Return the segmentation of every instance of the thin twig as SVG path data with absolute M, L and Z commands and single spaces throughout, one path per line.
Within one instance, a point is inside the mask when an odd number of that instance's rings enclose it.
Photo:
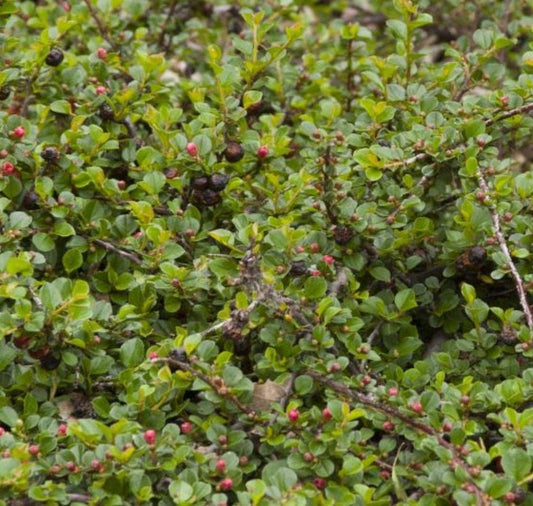
M 371 346 L 374 340 L 379 334 L 379 332 L 383 324 L 383 321 L 380 321 L 376 326 L 369 336 L 366 342 L 369 346 Z M 363 372 L 366 368 L 367 362 L 367 359 L 363 359 L 361 362 L 360 368 Z
M 86 5 L 92 18 L 93 18 L 97 26 L 99 32 L 103 38 L 107 41 L 114 51 L 117 51 L 118 47 L 109 34 L 109 32 L 106 26 L 102 21 L 96 12 L 91 4 L 90 0 L 83 0 Z
M 168 44 L 164 44 L 165 35 L 166 33 L 166 29 L 170 20 L 173 16 L 178 3 L 177 0 L 174 0 L 170 7 L 167 15 L 161 27 L 161 31 L 160 36 L 158 42 L 158 46 L 166 52 L 169 50 Z
M 524 283 L 514 263 L 505 238 L 501 229 L 500 217 L 494 204 L 491 204 L 489 208 L 495 234 L 500 248 L 506 260 L 507 265 L 512 275 L 521 306 L 525 316 L 526 322 L 530 330 L 531 336 L 533 340 L 533 316 L 529 305 L 524 287 Z M 480 188 L 487 196 L 490 190 L 487 183 L 482 173 L 478 171 L 477 175 Z
M 256 417 L 256 413 L 243 404 L 235 395 L 227 391 L 227 387 L 222 383 L 218 383 L 207 375 L 197 370 L 187 363 L 168 357 L 154 360 L 153 362 L 160 363 L 168 363 L 184 371 L 188 372 L 208 385 L 222 397 L 226 398 L 232 402 L 239 410 L 252 418 Z
M 513 116 L 526 113 L 533 110 L 533 102 L 510 110 L 503 113 L 495 117 L 489 119 L 485 121 L 485 126 L 490 126 L 495 123 Z
M 120 249 L 111 243 L 100 239 L 95 239 L 94 242 L 104 248 L 108 251 L 110 251 L 130 260 L 138 265 L 142 265 L 142 260 L 134 254 L 124 250 Z

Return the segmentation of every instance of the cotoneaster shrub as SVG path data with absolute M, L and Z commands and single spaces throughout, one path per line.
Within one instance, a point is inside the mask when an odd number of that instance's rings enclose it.
M 0 242 L 0 497 L 3 504 L 197 505 L 532 504 L 533 410 L 533 341 L 531 248 L 533 235 L 531 154 L 533 62 L 531 6 L 522 1 L 272 1 L 206 2 L 127 0 L 66 2 L 5 0 L 0 7 L 0 100 Z

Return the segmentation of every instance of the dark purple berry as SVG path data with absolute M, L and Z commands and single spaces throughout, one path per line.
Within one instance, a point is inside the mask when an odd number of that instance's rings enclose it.
M 51 146 L 44 148 L 41 153 L 41 156 L 45 161 L 49 162 L 53 162 L 57 161 L 60 157 L 60 154 L 57 148 L 52 146 Z
M 335 242 L 340 245 L 345 245 L 352 239 L 354 235 L 354 231 L 350 228 L 346 226 L 337 226 L 333 232 Z
M 243 158 L 244 154 L 244 150 L 241 144 L 237 142 L 229 141 L 224 152 L 224 155 L 227 161 L 231 163 L 235 163 L 239 161 Z
M 100 118 L 106 121 L 114 121 L 115 117 L 114 112 L 111 106 L 105 103 L 100 106 L 99 113 Z
M 191 185 L 194 190 L 202 191 L 208 189 L 208 188 L 210 184 L 209 178 L 206 176 L 199 176 L 194 178 L 193 178 L 191 182 Z
M 487 256 L 486 250 L 481 246 L 475 246 L 469 250 L 468 255 L 469 262 L 475 265 L 477 264 L 477 265 L 481 264 L 486 260 Z
M 11 87 L 7 85 L 5 85 L 0 88 L 0 100 L 4 100 L 8 98 L 11 92 Z
M 209 185 L 210 189 L 215 190 L 213 191 L 219 192 L 225 189 L 229 180 L 229 177 L 224 174 L 216 173 L 210 176 L 210 183 Z
M 56 48 L 52 48 L 48 54 L 45 59 L 46 64 L 53 67 L 60 65 L 64 58 L 63 52 L 60 49 Z

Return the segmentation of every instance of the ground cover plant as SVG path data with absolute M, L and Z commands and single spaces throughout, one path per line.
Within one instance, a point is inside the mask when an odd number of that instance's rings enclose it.
M 265 1 L 89 0 L 79 1 L 2 1 L 0 8 L 0 504 L 197 505 L 373 505 L 400 504 L 443 505 L 533 504 L 533 339 L 531 246 L 533 238 L 531 143 L 533 99 L 533 16 L 530 2 L 474 0 Z

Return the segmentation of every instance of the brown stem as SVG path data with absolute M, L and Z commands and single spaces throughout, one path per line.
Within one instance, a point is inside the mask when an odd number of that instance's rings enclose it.
M 170 364 L 184 371 L 188 372 L 208 385 L 223 398 L 227 398 L 229 400 L 242 412 L 246 414 L 250 418 L 255 418 L 256 413 L 243 404 L 234 394 L 228 392 L 223 394 L 221 391 L 221 386 L 217 384 L 214 380 L 207 375 L 197 370 L 189 364 L 172 358 L 162 358 L 154 360 L 154 362 L 161 362 Z
M 93 18 L 97 26 L 98 30 L 101 35 L 108 43 L 114 51 L 117 51 L 118 47 L 111 37 L 108 30 L 106 25 L 102 21 L 95 10 L 91 4 L 90 0 L 83 0 L 86 5 L 92 18 Z
M 165 44 L 166 29 L 170 20 L 174 14 L 177 6 L 177 0 L 174 0 L 171 5 L 168 12 L 167 16 L 164 21 L 161 27 L 161 31 L 160 36 L 158 42 L 159 47 L 166 52 L 168 51 L 168 44 Z
M 94 242 L 104 248 L 108 251 L 110 251 L 130 260 L 138 265 L 142 265 L 142 260 L 138 257 L 132 253 L 120 249 L 111 243 L 100 239 L 95 239 Z

